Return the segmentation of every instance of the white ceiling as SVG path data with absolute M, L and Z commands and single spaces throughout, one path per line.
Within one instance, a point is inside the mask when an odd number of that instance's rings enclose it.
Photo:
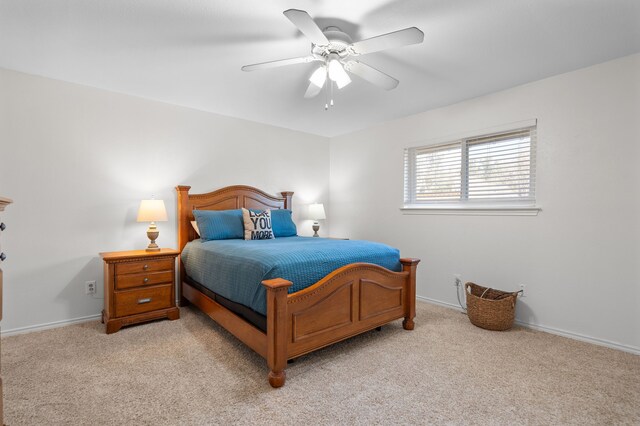
M 0 67 L 134 95 L 330 137 L 350 132 L 377 123 L 438 107 L 640 51 L 640 0 L 308 0 L 304 1 L 226 0 L 0 0 Z M 245 64 L 306 55 L 311 45 L 281 12 L 289 8 L 305 9 L 321 26 L 336 25 L 357 40 L 415 25 L 425 33 L 425 43 L 363 56 L 359 59 L 399 79 L 401 84 L 393 91 L 385 91 L 358 79 L 337 94 L 335 107 L 325 112 L 322 96 L 309 100 L 303 98 L 314 63 L 246 73 L 239 69 Z

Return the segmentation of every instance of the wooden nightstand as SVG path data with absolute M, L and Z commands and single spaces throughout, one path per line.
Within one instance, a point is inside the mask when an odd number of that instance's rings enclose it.
M 179 310 L 176 306 L 175 299 L 175 270 L 176 258 L 181 252 L 171 249 L 161 249 L 161 251 L 149 252 L 142 250 L 100 253 L 104 263 L 104 309 L 102 313 L 102 321 L 106 326 L 107 335 L 119 331 L 122 326 L 163 318 L 174 320 L 179 318 Z
M 0 425 L 4 425 L 3 418 L 3 393 L 2 380 L 0 377 Z M 0 269 L 0 321 L 2 318 L 2 304 L 3 280 L 3 276 L 2 269 Z M 11 199 L 0 197 L 0 212 L 4 211 L 5 207 L 12 203 Z M 6 255 L 0 249 L 0 262 L 4 262 Z M 6 228 L 5 224 L 0 222 L 0 233 Z

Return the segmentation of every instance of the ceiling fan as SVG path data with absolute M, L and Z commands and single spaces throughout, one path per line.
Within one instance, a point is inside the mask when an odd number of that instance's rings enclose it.
M 251 71 L 304 63 L 320 62 L 320 66 L 315 70 L 309 79 L 310 83 L 303 97 L 310 98 L 317 96 L 326 86 L 327 99 L 325 110 L 333 103 L 332 95 L 334 82 L 339 90 L 352 82 L 349 73 L 353 73 L 372 84 L 387 90 L 393 89 L 399 84 L 398 80 L 356 59 L 359 56 L 384 50 L 424 42 L 424 33 L 416 27 L 411 27 L 359 41 L 353 42 L 349 35 L 341 31 L 338 27 L 330 26 L 322 31 L 306 11 L 294 9 L 288 9 L 282 13 L 311 41 L 311 54 L 306 56 L 247 65 L 242 67 L 242 71 Z

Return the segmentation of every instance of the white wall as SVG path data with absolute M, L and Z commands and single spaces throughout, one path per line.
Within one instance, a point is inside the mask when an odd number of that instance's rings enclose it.
M 452 274 L 461 273 L 464 279 L 514 291 L 521 282 L 527 285 L 528 297 L 519 301 L 519 320 L 636 349 L 640 348 L 640 171 L 636 164 L 640 157 L 640 55 L 636 55 L 384 124 L 330 141 L 320 137 L 0 69 L 0 195 L 15 199 L 1 219 L 9 225 L 1 240 L 9 259 L 1 265 L 5 272 L 3 332 L 98 314 L 102 307 L 102 299 L 84 295 L 84 281 L 97 279 L 101 297 L 102 267 L 97 252 L 140 248 L 146 246 L 145 225 L 134 222 L 139 200 L 153 194 L 165 200 L 171 218 L 160 226 L 160 245 L 176 247 L 174 185 L 191 184 L 195 193 L 241 182 L 271 191 L 294 190 L 294 212 L 301 212 L 303 203 L 325 201 L 333 235 L 378 240 L 399 247 L 403 255 L 423 258 L 419 268 L 418 295 L 447 303 L 456 303 Z M 471 216 L 402 216 L 402 148 L 449 136 L 531 118 L 538 118 L 538 204 L 544 209 L 537 217 Z M 296 216 L 301 233 L 310 234 L 310 223 Z M 329 233 L 327 222 L 321 228 Z
M 520 283 L 526 284 L 528 296 L 518 302 L 517 318 L 522 321 L 575 335 L 608 342 L 630 350 L 640 351 L 640 95 L 640 54 L 617 60 L 383 124 L 331 140 L 331 183 L 330 187 L 332 234 L 383 241 L 399 248 L 404 256 L 421 258 L 418 280 L 418 295 L 441 302 L 457 304 L 452 274 L 461 273 L 462 279 L 508 290 L 517 290 Z M 463 132 L 472 131 L 532 118 L 538 118 L 538 154 L 537 200 L 543 211 L 536 217 L 401 215 L 403 175 L 403 148 Z
M 311 223 L 298 214 L 303 204 L 315 201 L 328 203 L 329 141 L 325 138 L 81 86 L 0 69 L 0 195 L 15 199 L 1 219 L 9 226 L 2 236 L 2 245 L 9 258 L 1 265 L 4 271 L 4 303 L 2 332 L 97 314 L 102 310 L 102 265 L 97 253 L 104 251 L 137 249 L 146 247 L 146 224 L 135 221 L 139 201 L 154 194 L 166 202 L 170 222 L 159 223 L 161 247 L 176 247 L 176 200 L 174 188 L 178 183 L 192 185 L 192 192 L 204 192 L 232 184 L 253 185 L 274 194 L 286 190 L 294 190 L 294 215 L 301 234 L 311 235 Z M 97 279 L 100 291 L 97 298 L 84 294 L 84 282 Z

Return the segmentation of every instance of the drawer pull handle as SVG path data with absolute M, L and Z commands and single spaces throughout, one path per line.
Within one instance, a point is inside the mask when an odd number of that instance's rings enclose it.
M 143 279 L 144 284 L 145 283 L 147 283 L 149 279 L 146 277 Z
M 144 298 L 142 299 L 138 299 L 137 303 L 140 304 L 150 303 L 152 300 L 152 298 Z
M 6 229 L 6 225 L 4 223 L 0 223 L 0 231 L 4 231 Z
M 146 263 L 143 267 L 144 270 L 147 270 L 149 267 Z
M 4 261 L 6 258 L 6 257 L 5 253 L 0 253 L 0 261 Z

